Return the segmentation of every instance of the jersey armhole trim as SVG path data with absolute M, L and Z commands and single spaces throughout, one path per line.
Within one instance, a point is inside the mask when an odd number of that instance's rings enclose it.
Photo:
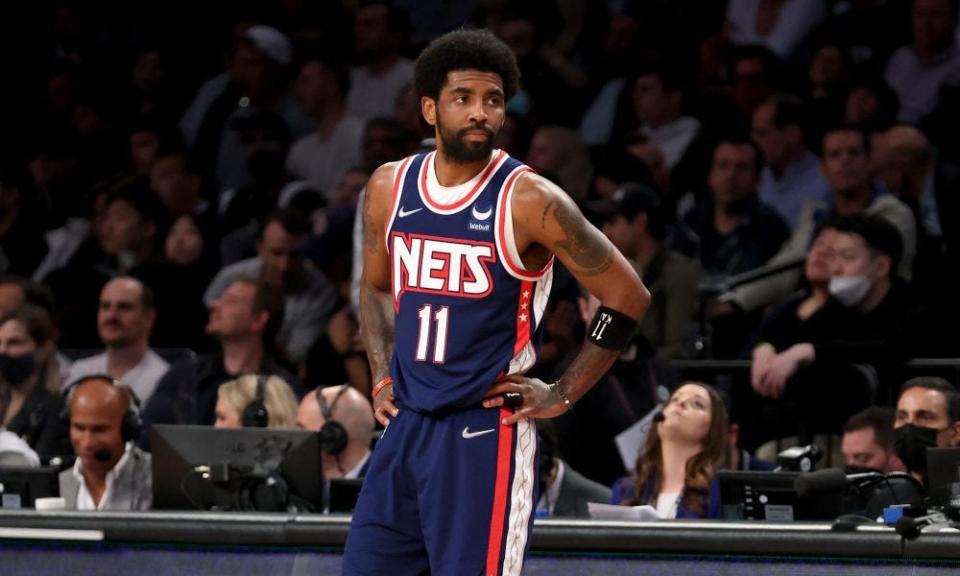
M 555 259 L 552 255 L 548 261 L 541 270 L 534 272 L 529 271 L 524 268 L 516 243 L 512 211 L 512 199 L 519 177 L 526 173 L 535 173 L 532 169 L 526 166 L 521 166 L 513 170 L 506 180 L 503 191 L 498 201 L 497 211 L 498 215 L 496 241 L 498 252 L 506 270 L 509 274 L 520 280 L 537 280 L 549 271 Z
M 394 176 L 394 180 L 393 193 L 391 203 L 391 210 L 387 219 L 384 231 L 384 241 L 387 253 L 390 254 L 390 240 L 392 227 L 396 218 L 396 214 L 400 204 L 400 199 L 402 195 L 402 187 L 405 180 L 406 172 L 413 157 L 413 155 L 405 159 L 396 169 Z

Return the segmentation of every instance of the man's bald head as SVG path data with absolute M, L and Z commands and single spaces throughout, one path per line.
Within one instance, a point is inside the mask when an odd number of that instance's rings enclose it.
M 117 415 L 121 419 L 129 408 L 130 400 L 128 393 L 105 377 L 96 376 L 78 382 L 73 388 L 69 396 L 71 416 L 72 419 L 74 410 L 92 410 L 98 413 L 107 416 Z
M 906 125 L 896 125 L 877 135 L 874 141 L 873 158 L 876 169 L 882 170 L 892 163 L 903 163 L 905 167 L 916 169 L 925 169 L 933 162 L 935 154 L 932 146 L 924 134 L 915 127 Z
M 97 471 L 103 473 L 112 469 L 124 452 L 124 443 L 122 435 L 122 426 L 125 413 L 130 408 L 131 398 L 128 392 L 105 377 L 96 376 L 83 380 L 72 387 L 68 400 L 70 419 L 70 438 L 75 452 L 80 459 L 85 470 Z M 110 458 L 104 458 L 105 453 Z
M 334 405 L 334 401 L 343 386 L 326 387 L 318 392 L 322 394 L 328 408 L 332 406 L 331 417 L 345 428 L 350 439 L 350 444 L 359 443 L 369 445 L 371 434 L 375 426 L 372 408 L 368 400 L 357 390 L 348 385 Z M 317 392 L 313 391 L 304 396 L 298 409 L 297 422 L 302 428 L 313 431 L 319 431 L 326 422 L 316 397 Z
M 915 127 L 906 125 L 897 125 L 875 136 L 871 160 L 875 175 L 892 193 L 902 196 L 915 196 L 922 191 L 922 184 L 932 167 L 935 160 L 935 151 L 926 136 Z

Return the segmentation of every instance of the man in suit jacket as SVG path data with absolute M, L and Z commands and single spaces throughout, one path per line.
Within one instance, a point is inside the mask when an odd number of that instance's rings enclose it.
M 65 416 L 69 418 L 70 438 L 77 458 L 73 467 L 62 472 L 59 478 L 60 491 L 67 509 L 86 510 L 149 510 L 152 505 L 151 457 L 133 444 L 140 431 L 139 408 L 136 398 L 129 389 L 118 384 L 108 376 L 94 375 L 77 382 L 68 389 Z
M 570 517 L 589 518 L 588 502 L 610 503 L 611 489 L 586 478 L 561 459 L 555 456 L 556 443 L 555 434 L 547 422 L 539 421 L 538 426 L 541 434 L 540 467 L 540 498 L 537 508 L 537 517 Z

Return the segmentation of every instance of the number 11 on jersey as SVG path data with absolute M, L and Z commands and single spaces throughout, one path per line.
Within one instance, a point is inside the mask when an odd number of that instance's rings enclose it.
M 416 360 L 420 362 L 427 362 L 431 328 L 431 324 L 435 324 L 434 348 L 432 362 L 439 364 L 445 363 L 445 356 L 447 340 L 449 319 L 449 306 L 442 306 L 434 313 L 431 305 L 426 304 L 418 310 L 419 325 L 418 340 L 416 351 Z

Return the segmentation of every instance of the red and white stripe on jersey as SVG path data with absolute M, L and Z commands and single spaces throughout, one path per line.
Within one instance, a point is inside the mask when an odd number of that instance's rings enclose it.
M 494 497 L 490 528 L 485 576 L 520 576 L 527 540 L 529 523 L 534 509 L 535 462 L 537 443 L 535 427 L 530 420 L 524 419 L 512 426 L 499 425 L 497 463 Z M 512 412 L 503 406 L 500 411 L 500 421 Z
M 384 229 L 384 241 L 388 255 L 391 249 L 390 242 L 391 232 L 400 204 L 401 192 L 410 163 L 414 157 L 410 156 L 403 160 L 401 164 L 395 169 L 393 193 L 391 204 L 391 210 Z
M 537 349 L 530 337 L 539 325 L 544 313 L 547 304 L 552 283 L 553 275 L 551 269 L 535 282 L 527 281 L 522 281 L 518 305 L 516 338 L 514 348 L 514 355 L 507 368 L 507 374 L 523 374 L 535 365 L 537 358 Z
M 434 161 L 436 152 L 430 152 L 421 164 L 418 189 L 422 202 L 433 212 L 444 215 L 453 214 L 473 203 L 502 165 L 510 158 L 503 150 L 497 150 L 492 156 L 488 164 L 481 172 L 477 181 L 467 194 L 460 198 L 446 204 L 431 196 L 428 184 L 428 173 L 434 169 Z
M 512 197 L 520 176 L 533 170 L 525 166 L 519 166 L 509 174 L 505 181 L 502 193 L 498 197 L 495 241 L 498 254 L 505 270 L 512 276 L 521 281 L 521 287 L 517 315 L 517 328 L 514 355 L 507 370 L 507 374 L 521 374 L 532 368 L 537 359 L 536 348 L 531 340 L 531 336 L 536 330 L 543 316 L 548 300 L 553 278 L 553 255 L 542 269 L 536 272 L 524 270 L 515 239 L 512 210 Z

